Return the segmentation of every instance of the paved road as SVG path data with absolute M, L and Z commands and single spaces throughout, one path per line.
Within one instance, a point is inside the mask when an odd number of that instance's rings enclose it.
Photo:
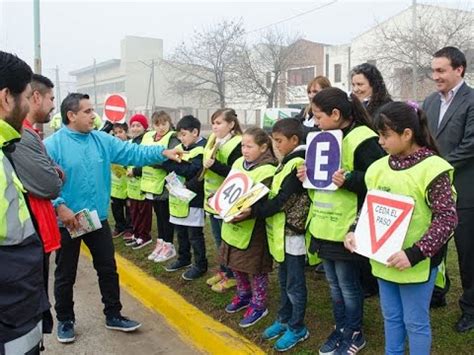
M 72 344 L 61 344 L 56 339 L 55 328 L 53 334 L 45 337 L 45 343 L 46 351 L 42 354 L 101 354 L 147 355 L 152 354 L 177 354 L 182 355 L 197 354 L 200 352 L 182 340 L 176 332 L 168 326 L 162 317 L 144 306 L 138 301 L 122 290 L 121 297 L 124 315 L 142 322 L 142 327 L 134 333 L 129 334 L 105 329 L 104 318 L 96 274 L 91 262 L 85 257 L 81 256 L 75 288 L 76 342 Z M 54 269 L 53 262 L 50 268 Z M 49 281 L 52 285 L 52 276 Z

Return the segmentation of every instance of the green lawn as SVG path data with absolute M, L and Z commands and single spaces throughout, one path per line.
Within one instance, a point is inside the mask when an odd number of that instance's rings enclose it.
M 118 253 L 134 263 L 158 280 L 168 285 L 204 312 L 237 331 L 256 343 L 269 353 L 274 353 L 272 349 L 272 342 L 264 342 L 259 338 L 264 328 L 272 323 L 276 315 L 279 302 L 279 293 L 277 277 L 275 271 L 270 274 L 269 307 L 269 315 L 254 327 L 243 329 L 238 326 L 242 314 L 229 315 L 224 310 L 225 305 L 230 301 L 233 293 L 221 294 L 214 293 L 205 283 L 206 278 L 210 276 L 210 272 L 202 279 L 191 282 L 184 281 L 181 277 L 181 272 L 169 273 L 165 271 L 162 265 L 149 261 L 145 258 L 153 250 L 152 246 L 135 251 L 125 246 L 120 237 L 114 241 Z M 453 330 L 453 325 L 461 314 L 457 302 L 461 289 L 454 242 L 450 242 L 448 265 L 452 282 L 451 290 L 448 296 L 448 307 L 432 310 L 433 345 L 433 354 L 474 354 L 474 331 L 460 335 Z M 320 345 L 332 330 L 333 322 L 328 286 L 323 275 L 316 274 L 313 268 L 307 267 L 306 274 L 308 290 L 308 303 L 306 317 L 306 322 L 310 332 L 310 338 L 287 353 L 296 354 L 317 354 Z M 366 348 L 362 353 L 369 354 L 383 354 L 384 337 L 383 332 L 383 322 L 377 297 L 373 297 L 365 301 L 364 322 L 364 331 L 368 344 Z M 217 265 L 215 245 L 208 225 L 205 229 L 208 257 L 211 271 Z M 154 222 L 152 235 L 156 238 L 156 220 Z

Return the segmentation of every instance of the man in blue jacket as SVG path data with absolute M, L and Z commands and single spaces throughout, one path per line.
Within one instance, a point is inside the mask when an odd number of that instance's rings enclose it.
M 61 240 L 62 248 L 56 253 L 56 263 L 54 293 L 55 297 L 55 306 L 58 322 L 57 337 L 60 342 L 69 343 L 75 340 L 74 328 L 75 316 L 73 306 L 73 288 L 76 277 L 81 241 L 85 242 L 91 253 L 94 267 L 97 271 L 107 328 L 128 332 L 136 330 L 141 324 L 122 316 L 121 310 L 119 282 L 114 255 L 114 247 L 107 218 L 111 188 L 111 164 L 141 166 L 162 163 L 168 159 L 179 160 L 182 153 L 172 150 L 166 150 L 161 146 L 140 146 L 121 141 L 103 132 L 94 130 L 94 110 L 87 94 L 70 93 L 61 104 L 61 114 L 64 127 L 44 141 L 49 155 L 65 172 L 65 181 L 60 197 L 53 201 L 61 227 Z M 103 227 L 77 238 L 72 238 L 67 228 L 73 229 L 79 226 L 75 214 L 84 209 L 97 212 Z

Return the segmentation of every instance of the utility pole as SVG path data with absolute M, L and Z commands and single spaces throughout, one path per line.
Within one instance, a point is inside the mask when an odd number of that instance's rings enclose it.
M 55 71 L 56 90 L 56 100 L 57 106 L 59 109 L 61 102 L 61 96 L 60 87 L 59 72 L 59 68 L 60 67 L 56 66 Z
M 412 0 L 412 24 L 413 42 L 412 65 L 412 99 L 416 101 L 417 99 L 417 30 L 416 26 L 417 14 L 417 4 L 416 0 Z
M 34 69 L 35 73 L 40 74 L 42 70 L 41 55 L 41 39 L 40 16 L 40 0 L 34 0 Z
M 97 93 L 96 76 L 96 60 L 94 57 L 93 62 L 93 78 L 94 96 L 94 109 L 98 110 L 97 109 Z
M 155 109 L 156 102 L 155 87 L 155 72 L 154 67 L 155 69 L 154 59 L 152 59 L 151 66 L 152 86 L 152 109 L 150 115 L 151 117 L 151 115 Z

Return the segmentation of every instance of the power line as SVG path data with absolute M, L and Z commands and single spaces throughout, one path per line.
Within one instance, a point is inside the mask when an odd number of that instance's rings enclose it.
M 244 34 L 248 34 L 260 31 L 266 28 L 285 22 L 299 17 L 318 10 L 329 6 L 337 2 L 339 0 L 334 0 L 330 2 L 325 4 L 319 5 L 316 7 L 309 10 L 293 16 L 287 18 L 282 20 L 277 21 L 256 29 L 249 31 L 248 31 Z

